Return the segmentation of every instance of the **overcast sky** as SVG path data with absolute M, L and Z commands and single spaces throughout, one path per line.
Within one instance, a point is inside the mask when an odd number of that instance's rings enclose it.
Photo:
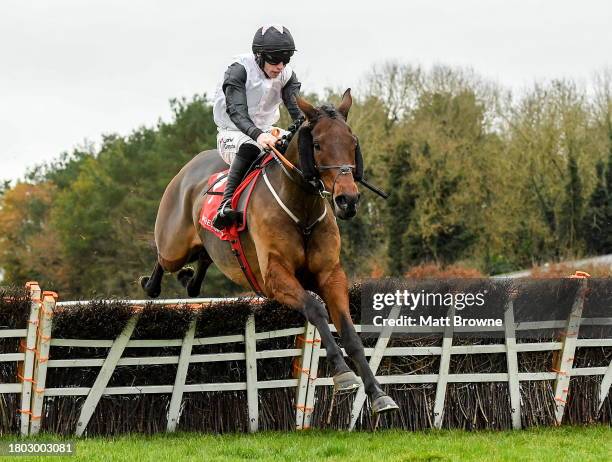
M 519 0 L 412 0 L 404 2 L 381 0 L 368 2 L 320 0 L 271 2 L 262 1 L 52 0 L 0 0 L 0 180 L 20 178 L 30 166 L 53 159 L 86 141 L 99 142 L 103 133 L 127 134 L 135 127 L 154 124 L 159 117 L 169 119 L 168 99 L 205 92 L 211 96 L 231 56 L 249 50 L 253 34 L 260 24 L 284 23 L 293 33 L 298 51 L 292 62 L 305 92 L 319 91 L 326 87 L 357 89 L 371 66 L 389 59 L 429 66 L 436 63 L 469 66 L 482 75 L 517 90 L 543 78 L 566 77 L 586 81 L 596 72 L 612 65 L 612 2 L 605 0 Z

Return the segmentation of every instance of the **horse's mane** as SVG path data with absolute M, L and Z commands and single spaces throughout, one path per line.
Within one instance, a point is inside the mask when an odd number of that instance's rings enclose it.
M 314 124 L 321 117 L 328 117 L 332 119 L 336 119 L 338 118 L 344 120 L 344 118 L 337 110 L 334 106 L 328 103 L 326 103 L 317 108 L 317 112 L 319 113 L 319 117 L 317 119 L 310 121 Z
M 321 118 L 326 117 L 333 119 L 345 120 L 344 116 L 340 113 L 337 110 L 331 103 L 325 103 L 320 106 L 315 108 L 318 116 L 310 119 L 308 124 L 304 124 L 305 119 L 302 117 L 293 122 L 288 128 L 289 134 L 284 136 L 284 143 L 281 149 L 282 154 L 286 151 L 295 134 L 299 132 L 304 128 L 311 130 L 314 126 Z

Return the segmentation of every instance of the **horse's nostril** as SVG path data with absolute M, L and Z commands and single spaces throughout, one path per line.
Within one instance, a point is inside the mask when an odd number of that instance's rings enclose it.
M 344 209 L 348 206 L 347 198 L 343 195 L 340 195 L 335 198 L 336 205 L 341 208 Z

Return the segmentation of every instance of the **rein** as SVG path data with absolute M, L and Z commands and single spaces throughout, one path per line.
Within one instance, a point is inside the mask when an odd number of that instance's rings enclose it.
M 332 192 L 327 191 L 321 180 L 319 178 L 319 183 L 313 184 L 313 182 L 307 180 L 303 172 L 286 158 L 283 154 L 274 147 L 269 147 L 264 150 L 270 152 L 272 152 L 275 158 L 280 164 L 283 170 L 288 177 L 304 189 L 304 184 L 311 189 L 305 191 L 311 194 L 319 195 L 324 198 L 332 196 Z M 301 181 L 299 182 L 293 177 L 290 174 L 287 170 L 287 168 L 292 172 L 296 173 L 299 176 Z
M 325 190 L 321 182 L 322 189 L 314 190 L 312 183 L 306 181 L 304 177 L 303 172 L 282 155 L 275 147 L 265 149 L 269 152 L 271 151 L 273 156 L 280 166 L 285 175 L 307 193 L 312 195 L 315 190 L 315 195 L 320 195 L 324 200 L 326 196 L 331 197 L 331 193 Z M 304 236 L 310 235 L 314 227 L 326 217 L 327 213 L 327 205 L 323 201 L 323 212 L 311 224 L 306 224 L 295 215 L 283 201 L 278 194 L 268 178 L 266 171 L 267 163 L 262 170 L 262 175 L 266 185 L 276 201 L 279 205 L 296 224 Z M 289 172 L 290 171 L 299 175 L 302 181 L 298 182 Z M 309 185 L 310 189 L 306 191 L 304 184 Z

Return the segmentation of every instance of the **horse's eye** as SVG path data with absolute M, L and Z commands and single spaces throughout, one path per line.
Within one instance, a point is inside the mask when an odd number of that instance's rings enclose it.
M 316 142 L 316 140 L 313 144 L 315 150 L 321 150 L 321 148 L 319 142 Z

